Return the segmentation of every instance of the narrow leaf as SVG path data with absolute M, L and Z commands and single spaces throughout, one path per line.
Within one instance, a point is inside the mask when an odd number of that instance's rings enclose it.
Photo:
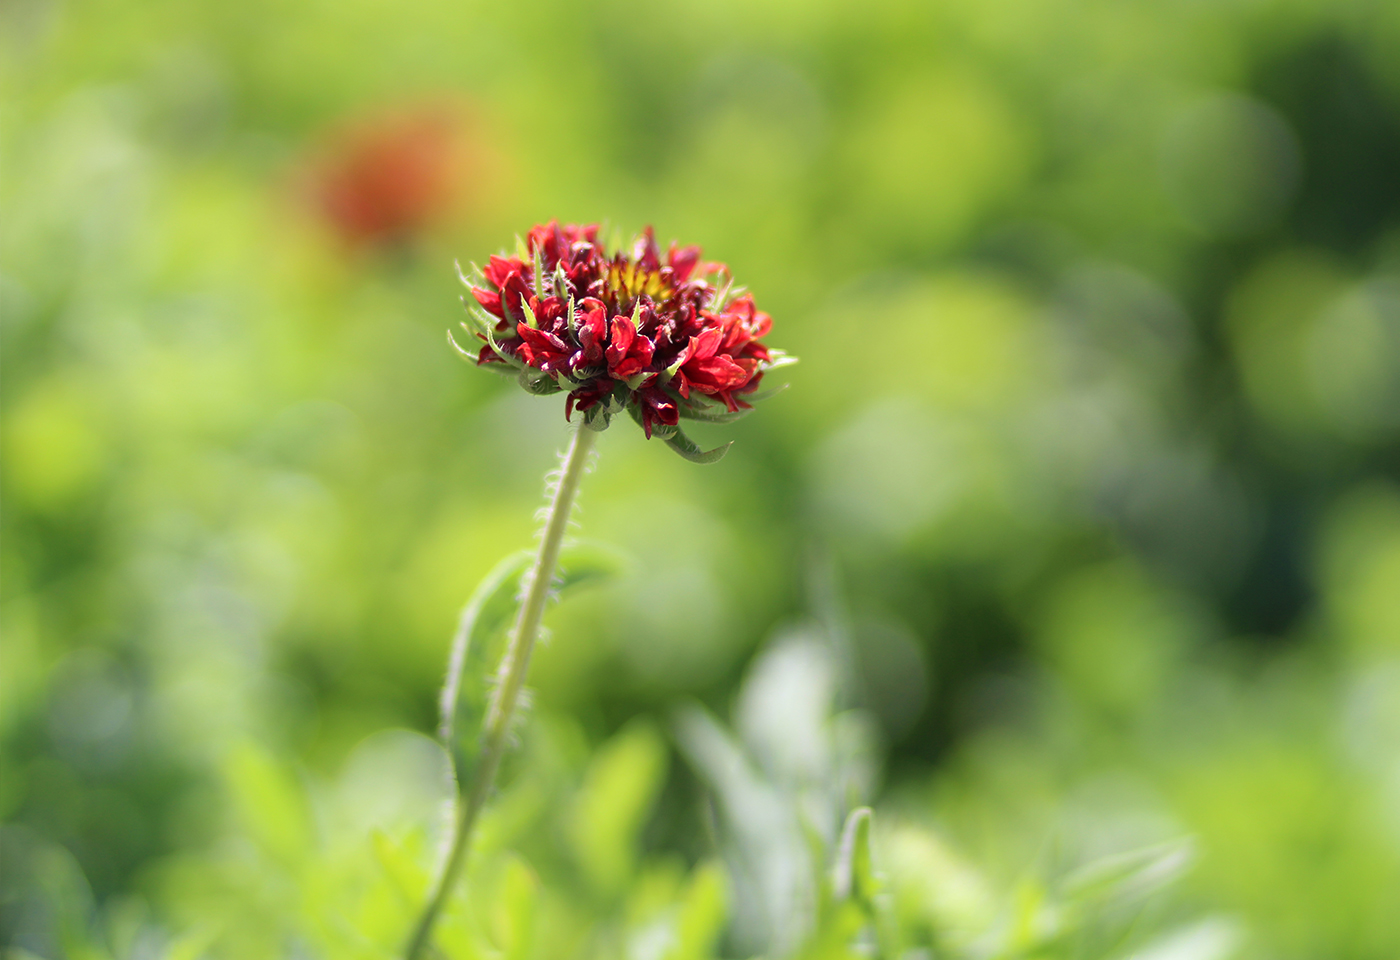
M 1174 882 L 1187 872 L 1195 861 L 1195 849 L 1190 839 L 1161 844 L 1105 858 L 1088 864 L 1066 878 L 1063 889 L 1065 896 L 1078 901 L 1115 899 L 1132 900 L 1138 899 Z
M 844 825 L 833 871 L 833 885 L 835 897 L 840 900 L 853 898 L 862 903 L 869 903 L 877 892 L 870 850 L 870 831 L 873 813 L 870 807 L 860 807 L 850 813 Z
M 440 704 L 440 737 L 449 749 L 459 787 L 465 787 L 478 760 L 479 738 L 488 705 L 491 679 L 504 651 L 507 630 L 518 608 L 521 577 L 536 559 L 532 551 L 519 551 L 504 558 L 482 580 L 463 609 L 453 641 Z M 562 548 L 555 584 L 557 594 L 586 583 L 599 582 L 617 574 L 624 565 L 620 553 L 593 543 L 576 543 Z
M 519 578 L 534 560 L 530 551 L 518 551 L 501 560 L 480 583 L 463 609 L 454 638 L 440 704 L 440 736 L 452 756 L 459 788 L 465 788 L 477 760 L 478 736 L 489 698 L 489 680 L 501 647 L 500 638 L 516 607 Z

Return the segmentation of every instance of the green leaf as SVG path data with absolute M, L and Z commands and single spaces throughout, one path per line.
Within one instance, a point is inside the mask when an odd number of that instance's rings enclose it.
M 452 758 L 459 789 L 465 789 L 479 760 L 480 736 L 490 696 L 491 683 L 505 647 L 506 633 L 518 607 L 521 576 L 536 559 L 532 551 L 519 551 L 504 558 L 482 580 L 463 609 L 454 638 L 440 704 L 440 735 Z M 594 543 L 567 544 L 561 551 L 555 585 L 558 592 L 615 575 L 623 565 L 620 554 Z
M 709 862 L 696 869 L 683 895 L 677 925 L 675 946 L 666 956 L 666 960 L 704 960 L 713 956 L 718 939 L 723 930 L 727 912 L 727 890 L 723 868 L 719 863 Z
M 634 871 L 640 834 L 658 796 L 666 771 L 667 751 L 663 738 L 650 723 L 634 722 L 602 746 L 591 761 L 573 806 L 569 836 L 578 864 L 600 894 L 610 898 L 620 892 Z
M 494 884 L 496 895 L 489 918 L 491 937 L 504 960 L 514 960 L 529 956 L 540 885 L 539 879 L 526 863 L 514 855 L 510 855 Z
M 871 903 L 878 891 L 870 849 L 870 836 L 873 813 L 870 807 L 859 807 L 849 814 L 843 828 L 833 872 L 833 893 L 838 900 L 852 899 L 865 904 Z
M 535 559 L 529 551 L 518 551 L 501 560 L 479 584 L 463 609 L 453 641 L 440 706 L 440 735 L 452 757 L 459 789 L 465 789 L 479 760 L 479 735 L 488 705 L 491 676 L 504 648 L 504 631 L 518 604 L 517 596 L 520 577 Z
M 376 828 L 372 831 L 371 838 L 374 856 L 404 904 L 416 905 L 422 901 L 431 878 L 421 865 L 403 846 L 392 839 L 381 829 Z
M 191 932 L 178 937 L 171 942 L 162 956 L 162 960 L 199 960 L 214 943 L 217 938 L 217 931 L 212 925 L 205 925 Z
M 555 581 L 555 589 L 560 592 L 615 577 L 622 573 L 626 565 L 625 555 L 613 547 L 591 541 L 578 541 L 564 545 L 561 551 Z
M 1175 882 L 1189 870 L 1195 859 L 1194 844 L 1189 840 L 1181 840 L 1157 845 L 1102 859 L 1089 864 L 1067 877 L 1063 885 L 1063 896 L 1072 901 L 1137 900 Z
M 259 847 L 286 866 L 295 867 L 302 863 L 312 847 L 312 820 L 309 804 L 302 785 L 294 772 L 284 766 L 251 742 L 243 742 L 229 751 L 223 765 L 240 818 Z

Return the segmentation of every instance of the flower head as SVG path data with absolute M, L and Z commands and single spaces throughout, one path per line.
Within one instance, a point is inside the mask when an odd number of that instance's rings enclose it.
M 702 453 L 679 429 L 680 418 L 726 423 L 749 411 L 765 372 L 794 361 L 760 342 L 772 325 L 768 315 L 757 310 L 751 295 L 733 285 L 727 265 L 702 261 L 700 247 L 671 245 L 663 257 L 649 226 L 636 239 L 630 252 L 607 253 L 598 240 L 598 225 L 564 225 L 551 221 L 533 228 L 513 256 L 495 256 L 470 279 L 462 277 L 471 292 L 465 329 L 484 343 L 475 353 L 456 348 L 479 365 L 517 375 L 521 385 L 536 395 L 567 391 L 565 418 L 581 412 L 588 427 L 603 430 L 614 414 L 627 409 L 649 438 L 656 434 L 689 459 L 717 460 L 728 446 Z

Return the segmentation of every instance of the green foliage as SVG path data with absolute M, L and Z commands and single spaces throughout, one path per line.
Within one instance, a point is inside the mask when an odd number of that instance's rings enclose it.
M 455 767 L 471 763 L 472 736 L 457 736 L 455 759 L 431 739 L 446 643 L 464 601 L 500 557 L 529 546 L 541 477 L 568 436 L 560 397 L 532 398 L 454 357 L 480 348 L 449 265 L 551 216 L 697 241 L 749 283 L 799 364 L 780 374 L 793 388 L 754 416 L 685 420 L 692 455 L 736 439 L 723 463 L 696 469 L 629 430 L 607 430 L 584 493 L 581 531 L 639 559 L 548 615 L 557 638 L 537 651 L 530 713 L 439 941 L 452 957 L 868 956 L 1390 960 L 1400 954 L 1396 758 L 1400 753 L 1400 495 L 1398 491 L 1400 20 L 1394 0 L 1181 4 L 1015 0 L 862 3 L 486 4 L 474 0 L 297 4 L 17 0 L 0 10 L 0 855 L 0 950 L 28 957 L 392 957 L 437 867 Z M 381 147 L 419 111 L 449 114 L 456 187 L 403 229 L 364 238 L 331 212 L 360 135 Z M 479 597 L 452 706 L 454 731 L 476 730 L 516 586 L 510 573 Z M 849 611 L 831 619 L 823 654 L 755 652 L 776 625 L 830 605 L 836 590 L 808 588 L 812 566 L 830 566 Z M 840 900 L 832 878 L 849 812 L 868 805 L 873 893 Z M 1183 857 L 1190 837 L 1190 871 L 1147 896 L 1153 871 Z M 399 194 L 359 180 L 359 202 Z M 748 663 L 767 679 L 738 691 Z
M 663 783 L 668 751 L 657 730 L 647 725 L 637 724 L 623 730 L 591 759 L 577 798 L 569 835 L 580 868 L 601 896 L 611 899 L 621 893 L 634 873 L 640 832 Z

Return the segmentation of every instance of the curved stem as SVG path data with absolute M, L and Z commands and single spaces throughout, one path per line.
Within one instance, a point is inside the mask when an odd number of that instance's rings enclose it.
M 580 424 L 567 451 L 550 507 L 536 560 L 523 579 L 525 593 L 508 646 L 500 666 L 499 679 L 487 711 L 483 733 L 480 759 L 462 808 L 450 853 L 405 954 L 405 960 L 419 960 L 425 951 L 434 926 L 463 867 L 476 821 L 492 788 L 499 763 L 506 747 L 511 721 L 517 707 L 570 516 L 589 453 L 598 433 Z

